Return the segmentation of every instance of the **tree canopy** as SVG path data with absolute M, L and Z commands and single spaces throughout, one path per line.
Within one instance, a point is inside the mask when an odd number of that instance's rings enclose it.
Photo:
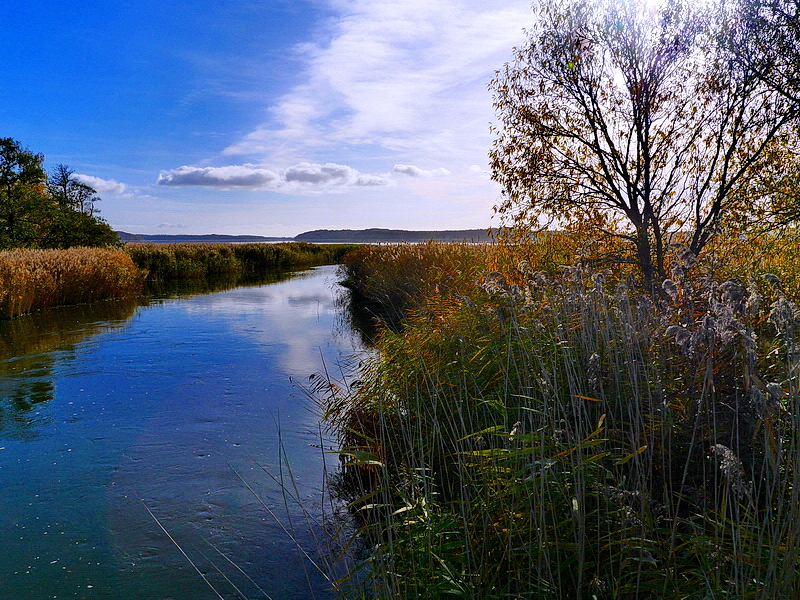
M 95 202 L 99 200 L 94 189 L 76 179 L 73 171 L 64 165 L 58 165 L 49 177 L 43 167 L 44 156 L 32 153 L 12 138 L 0 138 L 0 249 L 19 247 L 34 248 L 64 248 L 74 246 L 101 246 L 119 244 L 118 237 L 106 222 L 96 216 Z
M 798 143 L 800 128 L 800 97 L 796 63 L 785 56 L 792 51 L 797 59 L 797 20 L 780 16 L 779 9 L 796 8 L 798 0 L 764 0 L 757 9 L 753 3 L 689 3 L 668 0 L 656 7 L 634 0 L 542 0 L 535 5 L 536 21 L 527 41 L 492 81 L 495 108 L 501 122 L 490 156 L 494 176 L 505 192 L 496 209 L 516 233 L 551 225 L 618 238 L 632 251 L 624 259 L 639 266 L 646 286 L 666 276 L 667 246 L 680 242 L 698 256 L 713 236 L 727 226 L 740 230 L 774 219 L 776 206 L 797 206 Z

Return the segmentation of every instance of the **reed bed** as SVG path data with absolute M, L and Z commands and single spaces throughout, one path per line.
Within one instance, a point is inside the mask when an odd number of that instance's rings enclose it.
M 424 299 L 451 295 L 470 286 L 485 268 L 486 253 L 492 245 L 485 244 L 447 243 L 428 242 L 421 244 L 365 245 L 343 255 L 341 263 L 342 285 L 350 290 L 354 297 L 354 304 L 369 313 L 375 321 L 397 330 L 407 318 L 409 311 L 423 308 Z
M 321 245 L 299 242 L 281 244 L 218 244 L 214 243 L 192 244 L 127 244 L 126 249 L 137 266 L 146 271 L 148 282 L 159 282 L 186 279 L 208 279 L 227 276 L 244 277 L 260 275 L 270 271 L 335 263 L 339 261 L 342 255 L 355 246 L 341 244 Z
M 543 598 L 547 599 L 722 598 L 794 599 L 800 596 L 800 309 L 775 274 L 720 280 L 712 270 L 678 248 L 672 274 L 658 295 L 644 295 L 614 273 L 570 267 L 557 274 L 539 271 L 525 261 L 501 274 L 491 271 L 448 294 L 431 295 L 408 314 L 401 331 L 384 329 L 358 380 L 348 387 L 321 380 L 316 390 L 339 445 L 341 467 L 331 485 L 347 503 L 360 529 L 347 544 L 352 572 L 338 583 L 350 597 L 409 598 Z
M 142 274 L 125 251 L 114 249 L 92 248 L 72 248 L 60 250 L 31 250 L 19 249 L 0 252 L 0 318 L 9 319 L 31 312 L 48 308 L 132 296 L 140 293 L 142 285 Z

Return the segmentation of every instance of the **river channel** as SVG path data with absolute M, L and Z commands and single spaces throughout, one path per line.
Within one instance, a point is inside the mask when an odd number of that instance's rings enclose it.
M 318 413 L 304 390 L 313 375 L 341 364 L 359 350 L 358 338 L 346 327 L 335 302 L 335 267 L 319 267 L 280 282 L 170 299 L 114 303 L 49 311 L 0 324 L 0 600 L 63 598 L 131 600 L 191 600 L 248 598 L 296 599 L 337 597 L 313 563 L 324 563 L 322 523 L 330 509 L 323 500 L 324 473 L 337 462 L 323 452 Z

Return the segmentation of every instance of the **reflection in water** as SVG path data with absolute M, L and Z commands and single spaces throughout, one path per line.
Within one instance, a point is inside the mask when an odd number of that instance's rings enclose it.
M 367 347 L 373 346 L 383 323 L 382 319 L 374 313 L 365 302 L 354 294 L 352 290 L 340 286 L 336 302 L 341 320 L 343 329 L 355 332 L 359 337 L 362 346 Z
M 0 359 L 23 356 L 65 349 L 87 337 L 119 327 L 133 315 L 137 306 L 143 302 L 134 298 L 116 301 L 108 301 L 92 304 L 66 307 L 38 312 L 10 320 L 0 320 Z
M 121 328 L 133 315 L 140 302 L 134 299 L 118 300 L 38 312 L 11 320 L 0 320 L 0 439 L 7 437 L 29 439 L 36 435 L 36 424 L 42 421 L 36 409 L 39 405 L 54 398 L 53 366 L 57 358 L 71 353 L 76 344 L 95 335 Z
M 293 381 L 304 381 L 356 351 L 359 343 L 338 327 L 330 267 L 317 269 L 276 284 L 241 287 L 218 293 L 154 301 L 147 306 L 108 304 L 52 311 L 0 324 L 3 354 L 0 358 L 0 548 L 0 599 L 33 600 L 48 598 L 215 600 L 221 598 L 331 599 L 330 584 L 315 570 L 307 555 L 318 560 L 315 523 L 324 521 L 321 489 L 326 465 L 318 417 Z M 284 527 L 290 529 L 296 540 L 288 539 Z M 287 497 L 279 482 L 289 485 Z
M 52 369 L 55 358 L 68 356 L 76 344 L 95 335 L 121 328 L 134 314 L 137 307 L 148 303 L 147 299 L 128 299 L 65 307 L 38 312 L 10 320 L 0 320 L 0 438 L 9 437 L 28 439 L 36 436 L 36 425 L 44 420 L 36 411 L 37 406 L 54 398 L 54 390 Z M 256 286 L 290 280 L 296 273 L 289 271 L 274 271 L 257 277 L 236 275 L 209 279 L 162 282 L 150 285 L 147 291 L 153 299 L 178 298 L 229 290 L 239 286 Z
M 271 271 L 257 275 L 243 274 L 225 274 L 214 277 L 195 279 L 160 281 L 147 281 L 145 287 L 145 293 L 152 298 L 176 298 L 199 294 L 204 294 L 228 290 L 238 287 L 262 285 L 285 281 L 295 276 L 300 271 L 282 270 L 280 271 Z

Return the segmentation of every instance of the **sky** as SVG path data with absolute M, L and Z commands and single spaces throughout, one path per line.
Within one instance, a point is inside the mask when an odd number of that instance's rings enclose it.
M 98 191 L 101 216 L 116 230 L 135 233 L 291 236 L 314 229 L 360 229 L 374 227 L 423 230 L 485 228 L 496 224 L 491 213 L 501 189 L 490 179 L 487 156 L 493 140 L 489 125 L 495 121 L 489 82 L 525 40 L 524 28 L 533 24 L 528 0 L 55 0 L 4 0 L 0 25 L 0 137 L 11 137 L 33 152 L 43 154 L 47 171 L 63 163 Z

